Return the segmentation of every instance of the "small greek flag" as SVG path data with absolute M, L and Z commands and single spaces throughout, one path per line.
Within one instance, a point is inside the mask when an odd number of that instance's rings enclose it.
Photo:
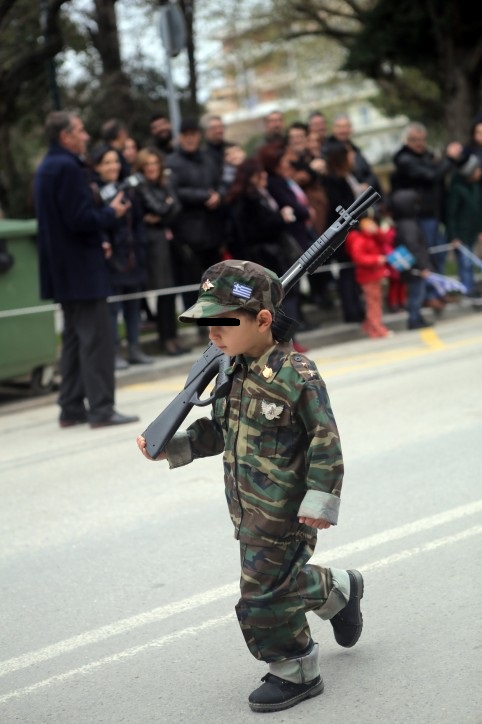
M 245 299 L 251 299 L 253 289 L 251 287 L 235 282 L 232 288 L 232 294 L 237 297 Z
M 386 260 L 391 267 L 400 272 L 410 270 L 415 261 L 415 257 L 411 253 L 404 245 L 400 245 L 387 255 Z

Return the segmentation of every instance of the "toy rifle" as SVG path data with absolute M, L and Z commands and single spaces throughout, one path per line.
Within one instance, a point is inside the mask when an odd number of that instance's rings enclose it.
M 226 395 L 229 391 L 230 381 L 224 371 L 231 365 L 231 358 L 226 355 L 211 342 L 198 360 L 192 366 L 183 389 L 148 427 L 142 434 L 146 441 L 146 450 L 154 460 L 163 450 L 188 414 L 193 406 L 205 406 L 212 403 L 215 399 Z M 280 278 L 285 295 L 301 278 L 305 273 L 312 274 L 344 241 L 348 232 L 355 226 L 359 217 L 381 197 L 372 187 L 368 187 L 346 211 L 340 205 L 336 210 L 340 216 L 301 256 Z M 277 310 L 273 324 L 273 337 L 279 341 L 289 341 L 296 328 L 296 323 L 289 319 L 281 310 Z M 217 376 L 214 394 L 201 400 L 200 396 L 209 384 Z

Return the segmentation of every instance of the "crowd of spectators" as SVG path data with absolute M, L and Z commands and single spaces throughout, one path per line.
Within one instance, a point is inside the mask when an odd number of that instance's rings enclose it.
M 132 364 L 149 364 L 152 360 L 139 346 L 141 322 L 156 325 L 160 351 L 171 356 L 187 352 L 177 335 L 176 300 L 181 298 L 184 306 L 192 304 L 197 292 L 158 295 L 154 308 L 147 292 L 198 283 L 205 268 L 224 258 L 251 259 L 281 273 L 338 218 L 337 206 L 349 207 L 368 185 L 379 191 L 382 200 L 369 212 L 380 233 L 391 230 L 371 261 L 361 252 L 360 241 L 374 242 L 368 234 L 341 246 L 334 254 L 330 267 L 308 278 L 308 284 L 291 290 L 285 301 L 285 311 L 306 330 L 310 325 L 305 313 L 306 302 L 325 310 L 339 308 L 343 321 L 359 323 L 369 337 L 387 335 L 380 316 L 386 310 L 407 309 L 408 277 L 391 268 L 385 259 L 393 248 L 407 241 L 397 237 L 391 202 L 396 191 L 414 191 L 412 212 L 420 229 L 419 241 L 427 250 L 416 255 L 415 268 L 423 257 L 424 266 L 416 280 L 418 308 L 407 320 L 409 329 L 424 325 L 418 306 L 428 305 L 441 312 L 446 300 L 420 281 L 431 270 L 444 274 L 447 251 L 429 252 L 453 240 L 460 276 L 470 294 L 475 293 L 472 266 L 460 249 L 461 244 L 473 247 L 482 230 L 481 211 L 482 117 L 476 121 L 468 144 L 449 143 L 439 159 L 428 149 L 426 128 L 420 123 L 409 123 L 393 160 L 394 170 L 388 186 L 383 184 L 353 139 L 353 127 L 347 113 L 337 114 L 329 127 L 323 112 L 312 111 L 307 119 L 285 124 L 284 116 L 278 109 L 266 115 L 264 134 L 251 154 L 234 140 L 227 140 L 223 118 L 213 114 L 201 123 L 196 118 L 183 118 L 175 138 L 167 114 L 152 115 L 144 139 L 132 139 L 126 121 L 111 118 L 102 123 L 100 140 L 90 148 L 87 157 L 96 205 L 105 203 L 100 192 L 107 184 L 117 184 L 136 174 L 140 183 L 124 193 L 130 209 L 103 233 L 111 248 L 108 264 L 113 294 L 146 291 L 146 298 L 125 300 L 110 307 L 117 346 L 116 369 Z M 123 314 L 127 345 L 122 345 L 117 330 L 119 313 Z M 367 308 L 376 296 L 379 312 L 376 321 L 370 320 Z

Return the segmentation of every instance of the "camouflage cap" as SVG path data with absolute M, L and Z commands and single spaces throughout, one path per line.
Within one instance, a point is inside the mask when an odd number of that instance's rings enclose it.
M 179 316 L 180 322 L 190 322 L 200 318 L 213 317 L 224 312 L 242 309 L 249 311 L 258 312 L 262 309 L 267 309 L 273 313 L 280 304 L 283 298 L 283 289 L 280 281 L 276 274 L 270 270 L 253 262 L 237 260 L 226 260 L 218 263 L 208 268 L 202 276 L 198 299 L 196 303 Z

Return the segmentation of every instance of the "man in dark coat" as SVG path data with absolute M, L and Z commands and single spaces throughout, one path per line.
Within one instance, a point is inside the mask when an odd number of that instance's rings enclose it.
M 403 146 L 394 154 L 393 161 L 395 169 L 391 178 L 391 194 L 402 189 L 409 189 L 417 192 L 420 204 L 419 223 L 427 240 L 428 248 L 443 246 L 447 241 L 443 226 L 445 213 L 445 181 L 450 171 L 455 170 L 462 157 L 463 146 L 457 142 L 452 142 L 447 145 L 444 157 L 439 159 L 427 147 L 427 129 L 422 123 L 412 122 L 406 127 L 403 137 Z M 438 273 L 444 274 L 446 251 L 432 253 L 432 264 Z
M 173 192 L 181 203 L 181 212 L 172 222 L 173 240 L 173 249 L 178 280 L 182 285 L 196 284 L 206 268 L 221 260 L 221 246 L 225 240 L 225 220 L 222 213 L 223 193 L 219 169 L 216 164 L 200 146 L 202 137 L 200 125 L 197 120 L 188 118 L 181 121 L 177 147 L 166 159 L 166 166 L 170 171 L 170 182 Z M 197 297 L 197 292 L 183 294 L 185 305 L 190 306 Z
M 224 136 L 225 132 L 225 127 L 220 115 L 210 115 L 206 120 L 204 134 L 205 152 L 211 157 L 218 169 L 220 176 L 222 176 L 223 168 L 225 161 L 225 154 L 226 148 L 233 144 L 227 141 Z
M 69 112 L 56 111 L 47 116 L 46 131 L 50 146 L 35 175 L 34 190 L 35 208 L 38 221 L 38 245 L 41 297 L 59 302 L 62 306 L 64 323 L 62 335 L 61 376 L 59 403 L 61 410 L 59 421 L 61 427 L 68 427 L 88 421 L 93 428 L 138 421 L 139 417 L 122 415 L 114 410 L 114 343 L 107 299 L 111 291 L 108 270 L 105 262 L 102 230 L 113 226 L 116 218 L 125 214 L 127 207 L 123 202 L 121 192 L 108 206 L 97 208 L 88 182 L 87 169 L 82 159 L 85 153 L 89 137 L 79 116 Z

